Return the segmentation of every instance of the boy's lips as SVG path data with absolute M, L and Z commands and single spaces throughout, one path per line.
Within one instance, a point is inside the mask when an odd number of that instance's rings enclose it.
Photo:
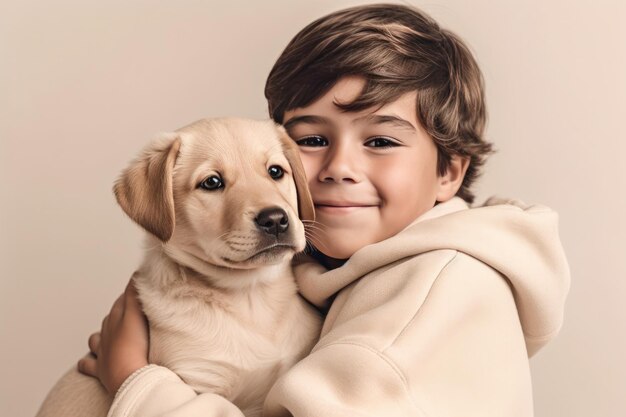
M 362 203 L 358 202 L 344 201 L 318 201 L 314 203 L 316 211 L 317 211 L 335 214 L 349 213 L 361 209 L 366 208 L 377 207 L 379 204 Z
M 367 203 L 356 202 L 345 200 L 319 200 L 314 202 L 314 206 L 320 206 L 343 207 L 363 207 L 376 206 L 379 204 Z

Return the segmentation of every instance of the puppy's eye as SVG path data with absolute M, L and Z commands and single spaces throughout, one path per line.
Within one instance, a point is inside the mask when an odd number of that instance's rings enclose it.
M 269 167 L 268 172 L 273 179 L 279 179 L 283 177 L 284 173 L 283 169 L 279 166 L 275 165 Z
M 224 187 L 224 184 L 221 178 L 218 176 L 213 175 L 213 176 L 208 177 L 201 182 L 198 186 L 198 187 L 211 191 L 219 189 Z

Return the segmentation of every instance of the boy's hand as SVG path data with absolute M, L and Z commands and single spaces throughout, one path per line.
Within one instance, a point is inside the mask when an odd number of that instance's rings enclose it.
M 110 394 L 114 395 L 125 380 L 136 370 L 148 364 L 148 347 L 149 343 L 147 318 L 143 314 L 132 277 L 124 293 L 114 303 L 108 316 L 103 319 L 101 332 L 92 334 L 89 338 L 88 344 L 91 352 L 78 362 L 78 370 L 85 374 L 98 378 Z

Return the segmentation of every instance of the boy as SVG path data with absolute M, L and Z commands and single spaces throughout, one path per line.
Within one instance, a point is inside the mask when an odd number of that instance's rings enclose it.
M 327 313 L 321 338 L 309 356 L 297 364 L 272 387 L 265 404 L 265 415 L 322 416 L 527 416 L 533 415 L 528 358 L 555 335 L 561 327 L 564 300 L 569 286 L 569 271 L 556 230 L 557 214 L 547 208 L 491 199 L 483 207 L 469 208 L 474 198 L 470 188 L 492 147 L 482 139 L 486 119 L 481 73 L 463 41 L 414 8 L 398 5 L 368 5 L 338 11 L 313 22 L 294 37 L 269 74 L 266 93 L 272 118 L 283 125 L 299 146 L 316 209 L 317 227 L 311 230 L 312 256 L 301 256 L 294 265 L 302 295 Z M 99 377 L 115 398 L 109 415 L 241 416 L 239 409 L 217 394 L 197 394 L 167 368 L 147 364 L 147 335 L 132 285 L 116 305 L 125 314 L 110 315 L 109 326 L 90 338 L 90 347 L 98 359 L 82 359 L 79 366 L 83 372 Z

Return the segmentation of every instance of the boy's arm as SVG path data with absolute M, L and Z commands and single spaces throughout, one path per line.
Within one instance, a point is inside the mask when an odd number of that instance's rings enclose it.
M 284 415 L 303 416 L 413 415 L 422 416 L 413 404 L 406 388 L 406 382 L 394 366 L 371 348 L 359 344 L 337 343 L 325 347 L 306 358 L 289 371 L 272 389 L 274 403 L 268 402 L 264 416 L 280 416 Z M 104 384 L 110 392 L 116 392 L 108 417 L 142 416 L 211 417 L 243 417 L 243 412 L 222 396 L 210 393 L 198 394 L 175 374 L 167 368 L 155 365 L 146 365 L 136 370 L 121 383 Z M 92 359 L 94 369 L 91 374 L 105 381 L 111 380 L 112 369 L 121 366 L 119 357 L 136 350 L 139 356 L 147 355 L 147 339 L 142 343 L 129 343 L 120 337 L 120 333 L 136 333 L 145 326 L 141 321 L 140 309 L 132 285 L 128 285 L 126 302 L 120 305 L 105 323 L 116 323 L 113 331 L 103 326 L 103 346 L 97 346 L 97 359 Z
M 117 392 L 107 417 L 125 417 L 136 416 L 149 417 L 153 416 L 168 417 L 244 417 L 242 411 L 222 396 L 210 393 L 198 394 L 175 374 L 167 368 L 155 365 L 147 365 L 134 373 L 124 382 Z
M 355 343 L 333 343 L 316 351 L 298 363 L 280 379 L 272 388 L 266 399 L 264 417 L 281 416 L 307 417 L 312 416 L 339 417 L 378 417 L 383 416 L 428 417 L 414 401 L 408 388 L 408 384 L 401 370 L 386 357 L 367 345 Z
M 517 310 L 510 287 L 499 273 L 467 255 L 459 254 L 437 276 L 422 303 L 414 306 L 414 314 L 409 314 L 404 329 L 387 343 L 379 343 L 380 349 L 375 349 L 358 340 L 369 340 L 361 327 L 350 333 L 350 322 L 341 323 L 341 339 L 318 348 L 294 367 L 274 385 L 266 401 L 266 416 L 278 415 L 342 417 L 353 416 L 414 416 L 418 417 L 499 416 L 533 416 L 533 405 L 528 358 Z M 360 316 L 360 323 L 366 316 L 376 322 L 377 308 Z M 381 341 L 373 337 L 374 344 Z
M 413 402 L 407 390 L 406 382 L 392 364 L 387 362 L 374 350 L 366 346 L 340 343 L 327 346 L 306 358 L 285 374 L 273 387 L 267 400 L 263 416 L 292 416 L 296 417 L 315 416 L 378 416 L 425 416 Z M 166 368 L 155 365 L 148 365 L 132 374 L 119 389 L 107 417 L 150 416 L 177 417 L 243 417 L 243 413 L 233 404 L 219 395 L 209 393 L 197 394 L 174 373 Z
M 332 417 L 363 416 L 430 416 L 487 415 L 532 416 L 532 394 L 527 354 L 514 300 L 506 280 L 494 270 L 466 255 L 458 254 L 438 275 L 423 302 L 415 307 L 415 314 L 400 333 L 383 349 L 378 350 L 359 342 L 360 333 L 349 331 L 349 322 L 342 324 L 342 339 L 331 342 L 326 341 L 279 379 L 270 391 L 265 403 L 265 417 L 291 415 L 295 417 L 322 416 Z M 157 415 L 182 417 L 243 416 L 236 406 L 216 394 L 197 394 L 173 373 L 166 369 L 151 364 L 129 378 L 118 392 L 110 413 L 111 417 L 138 415 L 145 416 Z M 376 313 L 376 309 L 363 314 Z

